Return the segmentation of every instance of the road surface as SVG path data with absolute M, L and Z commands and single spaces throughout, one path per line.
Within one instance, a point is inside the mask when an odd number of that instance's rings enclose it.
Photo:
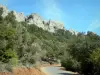
M 47 67 L 42 67 L 42 71 L 47 75 L 77 75 L 79 74 L 75 74 L 71 72 L 67 71 L 61 70 L 61 67 L 57 66 L 45 66 Z

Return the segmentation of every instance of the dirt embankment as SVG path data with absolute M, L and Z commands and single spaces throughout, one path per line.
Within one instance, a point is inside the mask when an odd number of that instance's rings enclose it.
M 34 68 L 19 68 L 17 69 L 13 69 L 13 70 L 12 74 L 11 72 L 0 72 L 0 75 L 46 75 L 40 70 L 42 69 Z
M 0 75 L 44 75 L 46 74 L 41 71 L 41 67 L 48 66 L 52 66 L 49 64 L 42 64 L 41 66 L 39 65 L 38 64 L 37 68 L 17 68 L 12 70 L 14 71 L 10 72 L 0 72 Z M 53 66 L 54 66 L 54 65 L 53 64 Z

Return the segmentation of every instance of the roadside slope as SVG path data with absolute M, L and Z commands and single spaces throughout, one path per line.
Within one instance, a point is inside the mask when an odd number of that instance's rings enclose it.
M 40 69 L 36 68 L 20 68 L 16 69 L 13 69 L 13 70 L 12 74 L 11 72 L 0 72 L 0 75 L 44 75 L 44 73 L 42 73 Z

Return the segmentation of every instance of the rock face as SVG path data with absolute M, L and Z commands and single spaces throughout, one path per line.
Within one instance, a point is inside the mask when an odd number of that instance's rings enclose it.
M 30 26 L 30 24 L 34 24 L 39 27 L 43 28 L 43 29 L 48 31 L 51 32 L 55 32 L 55 30 L 60 29 L 64 29 L 64 27 L 63 23 L 58 23 L 60 22 L 50 20 L 48 21 L 43 20 L 38 14 L 34 13 L 26 17 L 25 17 L 23 13 L 18 13 L 15 11 L 13 11 L 13 13 L 15 16 L 17 21 L 20 22 L 24 21 L 25 22 L 26 21 Z M 7 13 L 10 13 L 10 11 L 5 7 L 1 5 L 0 4 L 0 8 L 3 8 L 3 12 L 2 16 L 5 17 L 9 14 Z
M 9 11 L 5 6 L 1 5 L 0 4 L 0 8 L 4 9 L 3 10 L 2 17 L 6 17 L 8 15 Z
M 77 35 L 78 33 L 78 32 L 71 29 L 68 30 L 74 35 Z
M 39 27 L 40 27 L 44 29 L 43 19 L 38 15 L 38 14 L 34 13 L 32 14 L 28 16 L 27 16 L 26 20 L 28 24 L 34 24 L 38 26 Z
M 60 29 L 64 29 L 64 25 L 63 24 L 56 21 L 51 21 L 53 20 L 46 21 L 41 18 L 38 14 L 34 13 L 32 14 L 28 16 L 27 16 L 26 20 L 28 24 L 34 24 L 38 26 L 39 27 L 43 28 L 44 30 L 48 30 L 50 32 L 55 32 L 55 30 Z
M 55 32 L 55 30 L 62 29 L 64 29 L 65 31 L 64 24 L 56 21 L 51 20 L 47 21 L 42 19 L 38 14 L 34 13 L 30 15 L 25 17 L 23 13 L 18 13 L 15 11 L 13 11 L 13 13 L 15 16 L 17 21 L 20 22 L 24 21 L 25 22 L 26 21 L 30 26 L 30 24 L 34 24 L 39 27 L 41 27 L 41 28 L 50 32 Z M 5 7 L 6 6 L 0 5 L 0 8 L 4 9 L 3 10 L 2 17 L 6 17 L 8 14 L 9 13 L 11 12 Z M 79 33 L 71 29 L 69 30 L 73 35 L 77 35 Z
M 16 11 L 13 11 L 17 21 L 20 22 L 25 21 L 25 17 L 23 13 L 16 13 Z
M 51 32 L 55 32 L 55 30 L 60 29 L 64 29 L 64 25 L 62 23 L 55 21 L 50 20 L 46 22 L 44 22 L 45 26 L 45 29 Z
M 15 14 L 16 19 L 18 22 L 25 21 L 25 17 L 23 13 L 18 13 L 15 11 L 13 11 L 14 16 Z M 4 9 L 3 10 L 2 17 L 5 18 L 8 14 L 8 13 L 12 12 L 8 10 L 7 7 L 6 7 L 2 5 L 0 5 L 0 8 Z

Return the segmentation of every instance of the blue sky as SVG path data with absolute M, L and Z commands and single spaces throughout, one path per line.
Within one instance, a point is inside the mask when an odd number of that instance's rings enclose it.
M 63 22 L 66 29 L 68 29 L 72 28 L 74 30 L 82 32 L 91 31 L 92 31 L 100 35 L 100 0 L 0 0 L 0 3 L 7 6 L 10 10 L 16 10 L 18 12 L 24 12 L 25 16 L 26 15 L 33 13 L 37 13 L 45 19 L 50 19 L 59 21 Z

